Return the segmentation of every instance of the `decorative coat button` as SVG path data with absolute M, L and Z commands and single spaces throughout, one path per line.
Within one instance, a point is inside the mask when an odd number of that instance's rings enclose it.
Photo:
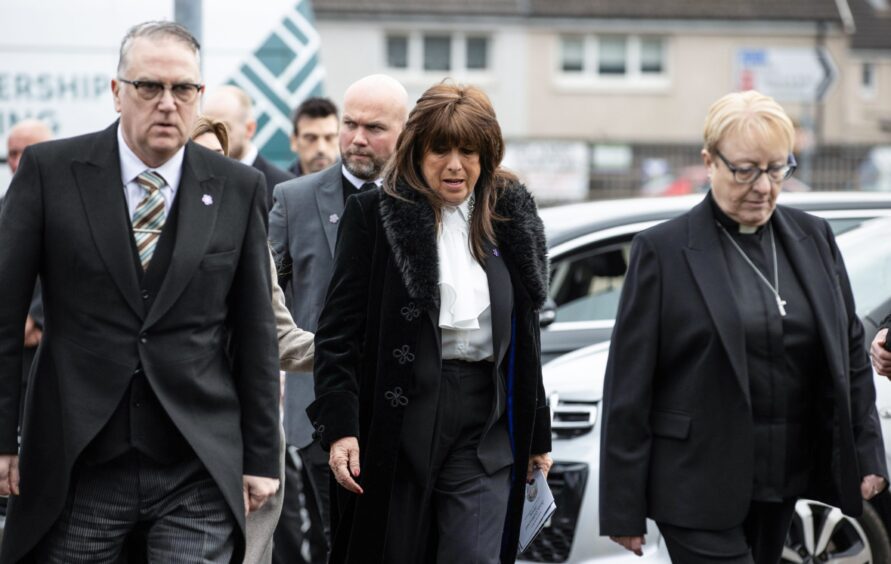
M 413 301 L 406 306 L 402 307 L 400 311 L 401 315 L 408 321 L 412 321 L 420 316 L 421 312 L 419 308 L 418 309 Z
M 401 347 L 393 350 L 393 354 L 394 358 L 396 358 L 400 365 L 405 365 L 406 363 L 410 363 L 414 361 L 415 355 L 410 351 L 410 347 L 408 345 L 404 345 Z
M 385 399 L 389 401 L 391 406 L 395 408 L 400 406 L 404 407 L 408 405 L 409 401 L 407 397 L 403 394 L 403 390 L 397 386 L 391 391 L 385 392 Z

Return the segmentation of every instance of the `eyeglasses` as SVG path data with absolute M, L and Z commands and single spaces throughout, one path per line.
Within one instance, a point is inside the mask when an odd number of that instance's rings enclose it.
M 156 81 L 127 80 L 119 77 L 118 80 L 129 85 L 133 86 L 139 96 L 145 100 L 152 100 L 163 94 L 164 91 L 169 88 L 174 98 L 180 102 L 187 103 L 194 101 L 197 96 L 204 88 L 204 84 L 188 83 L 180 83 L 168 84 Z
M 754 184 L 764 172 L 772 182 L 781 182 L 791 177 L 797 167 L 797 163 L 793 155 L 790 153 L 786 164 L 781 166 L 771 166 L 764 169 L 757 167 L 738 167 L 734 165 L 715 148 L 715 152 L 725 165 L 733 174 L 734 181 L 740 184 Z

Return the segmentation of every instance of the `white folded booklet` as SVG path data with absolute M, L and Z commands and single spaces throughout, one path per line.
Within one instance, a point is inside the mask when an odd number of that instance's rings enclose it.
M 526 488 L 519 539 L 519 551 L 523 552 L 532 542 L 551 517 L 556 508 L 553 495 L 541 470 L 537 468 L 533 473 L 533 480 L 531 484 L 527 483 Z

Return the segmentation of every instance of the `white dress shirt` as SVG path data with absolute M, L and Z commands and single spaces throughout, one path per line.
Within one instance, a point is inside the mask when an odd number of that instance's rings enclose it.
M 257 158 L 259 154 L 259 151 L 257 147 L 251 143 L 248 143 L 243 156 L 239 161 L 244 164 L 248 166 L 253 166 L 254 162 Z
M 472 254 L 469 245 L 469 205 L 466 200 L 458 207 L 448 206 L 443 208 L 441 225 L 437 240 L 439 264 L 439 285 L 441 301 L 439 323 L 442 333 L 442 356 L 444 360 L 455 359 L 473 362 L 493 359 L 493 340 L 488 279 L 485 271 Z
M 342 174 L 357 190 L 361 189 L 364 184 L 368 182 L 374 182 L 379 189 L 383 183 L 383 179 L 379 178 L 372 181 L 360 179 L 349 171 L 343 164 L 340 170 L 342 170 Z
M 130 148 L 124 139 L 119 125 L 117 132 L 122 183 L 128 206 L 129 216 L 131 220 L 139 203 L 145 198 L 146 190 L 136 182 L 136 178 L 147 169 L 156 172 L 167 182 L 160 190 L 165 202 L 165 213 L 169 215 L 173 200 L 181 178 L 185 147 L 180 148 L 171 158 L 160 166 L 155 168 L 150 167 L 144 163 L 140 159 Z

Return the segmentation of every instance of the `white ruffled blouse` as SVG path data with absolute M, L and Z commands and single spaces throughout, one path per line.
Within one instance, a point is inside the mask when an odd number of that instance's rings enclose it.
M 442 358 L 470 361 L 491 360 L 493 355 L 490 303 L 488 280 L 485 271 L 472 255 L 469 244 L 469 204 L 467 200 L 458 206 L 443 207 L 441 227 L 437 239 L 439 266 L 439 285 L 441 301 L 439 323 L 442 330 Z

